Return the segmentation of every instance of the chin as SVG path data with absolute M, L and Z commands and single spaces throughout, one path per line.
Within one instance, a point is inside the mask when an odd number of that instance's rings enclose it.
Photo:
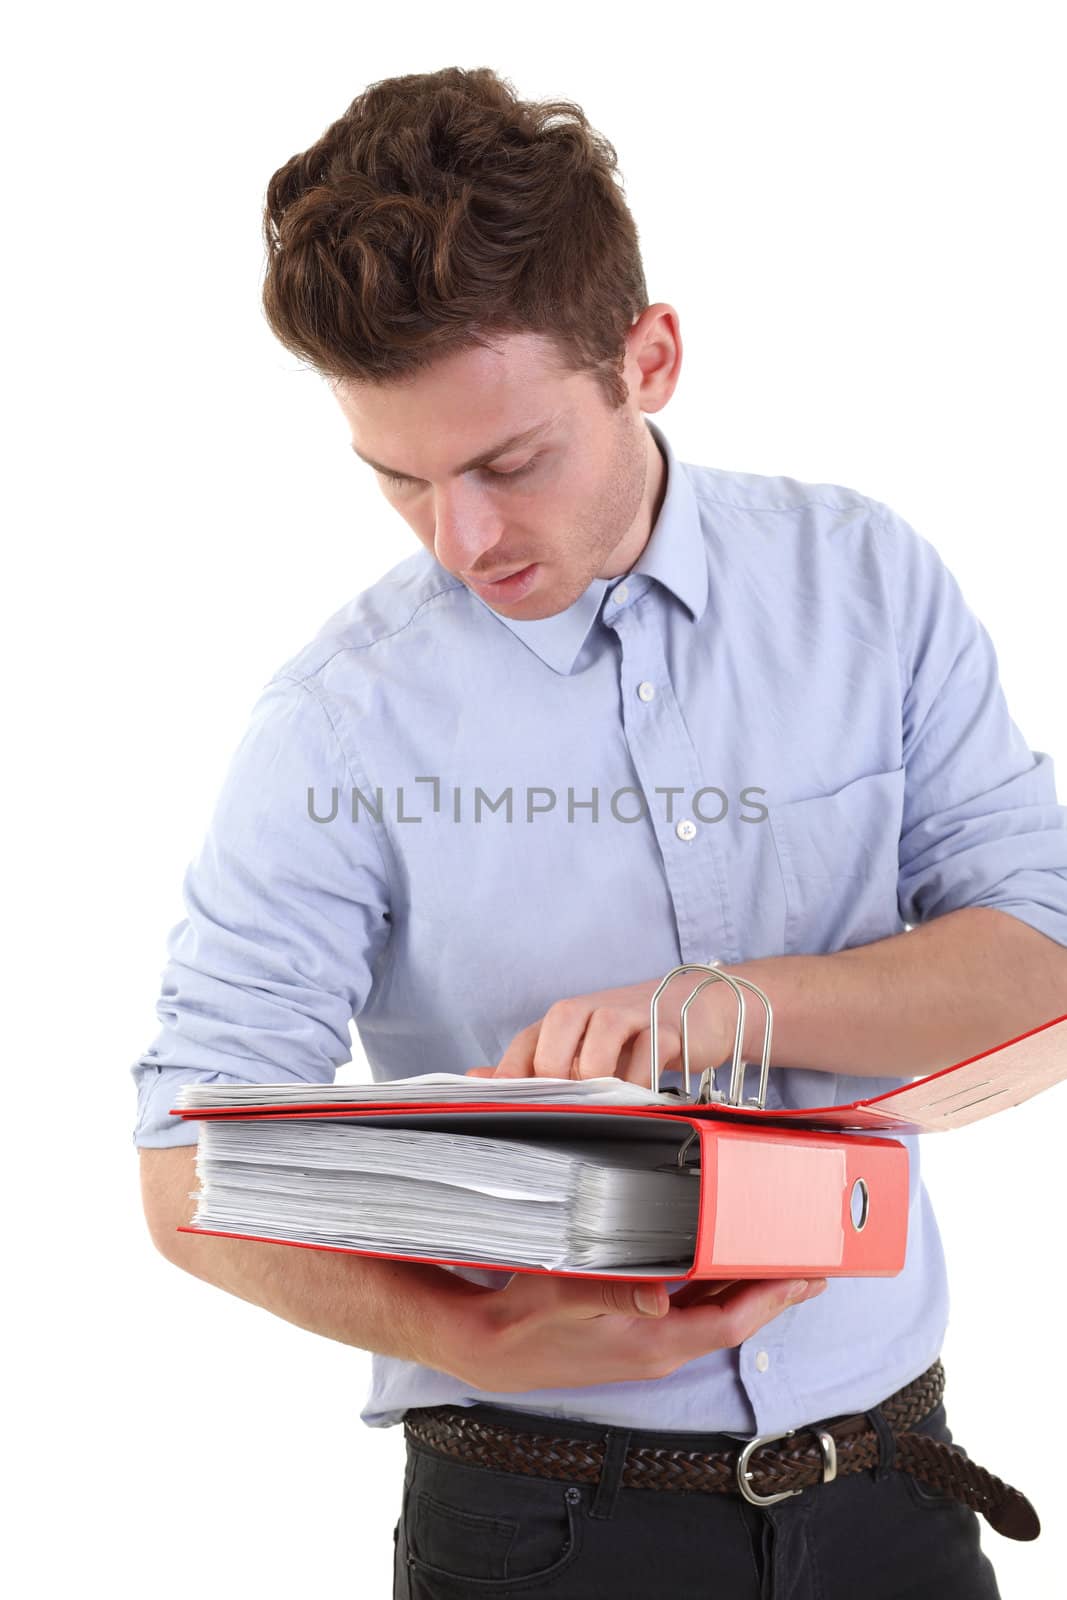
M 508 603 L 501 602 L 489 607 L 499 614 L 518 620 L 528 621 L 539 620 L 555 614 L 563 608 L 555 604 L 542 595 Z
M 558 592 L 546 593 L 539 592 L 500 609 L 518 620 L 530 621 L 541 620 L 554 616 L 570 607 L 583 591 L 573 595 Z

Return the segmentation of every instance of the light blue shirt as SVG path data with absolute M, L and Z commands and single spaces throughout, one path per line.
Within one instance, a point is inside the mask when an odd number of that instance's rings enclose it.
M 131 1069 L 139 1090 L 138 1146 L 195 1142 L 197 1125 L 169 1115 L 182 1082 L 330 1082 L 350 1056 L 353 1017 L 375 1080 L 496 1063 L 514 1036 L 561 998 L 660 977 L 679 963 L 829 952 L 872 942 L 963 906 L 997 906 L 1067 945 L 1067 812 L 1057 802 L 1051 757 L 1031 751 L 1004 704 L 993 645 L 933 547 L 887 506 L 846 487 L 680 463 L 660 427 L 645 419 L 669 467 L 664 501 L 644 551 L 624 579 L 596 580 L 566 612 L 535 622 L 501 617 L 421 548 L 341 609 L 264 687 L 228 769 L 206 837 L 184 878 L 185 917 L 171 930 L 157 1011 L 162 1030 Z M 491 1395 L 422 1365 L 374 1354 L 364 1423 L 396 1425 L 407 1406 L 481 1402 L 632 1427 L 766 1433 L 869 1407 L 925 1369 L 941 1350 L 949 1306 L 941 1242 L 911 1135 L 909 1240 L 905 1267 L 895 1278 L 831 1278 L 822 1296 L 784 1312 L 740 1346 L 695 1359 L 664 1379 Z M 801 1106 L 873 1096 L 909 1080 L 773 1067 L 767 1104 Z M 464 1268 L 474 1282 L 504 1284 L 509 1274 Z

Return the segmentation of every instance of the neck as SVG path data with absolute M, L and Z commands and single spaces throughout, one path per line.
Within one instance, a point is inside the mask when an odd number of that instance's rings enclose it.
M 618 548 L 611 562 L 617 570 L 612 573 L 601 572 L 599 576 L 610 581 L 631 570 L 646 546 L 660 514 L 667 487 L 667 461 L 651 431 L 643 422 L 647 460 L 646 480 L 640 510 L 623 545 Z

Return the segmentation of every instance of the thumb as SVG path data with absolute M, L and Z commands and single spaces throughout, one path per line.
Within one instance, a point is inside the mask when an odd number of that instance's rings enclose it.
M 507 1295 L 517 1315 L 532 1309 L 542 1316 L 581 1320 L 610 1315 L 661 1317 L 670 1309 L 670 1298 L 663 1281 L 596 1280 L 549 1272 L 539 1273 L 517 1273 L 500 1293 Z
M 585 1291 L 575 1295 L 575 1307 L 579 1315 L 638 1315 L 656 1317 L 664 1315 L 670 1308 L 670 1298 L 663 1282 L 651 1280 L 636 1282 L 630 1281 L 610 1280 L 594 1285 L 585 1280 L 571 1280 L 577 1290 L 581 1284 Z
M 670 1297 L 664 1282 L 650 1281 L 632 1285 L 632 1300 L 634 1309 L 640 1314 L 655 1317 L 663 1316 L 670 1308 Z

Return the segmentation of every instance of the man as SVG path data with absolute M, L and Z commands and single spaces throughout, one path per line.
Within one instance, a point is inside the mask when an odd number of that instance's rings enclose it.
M 975 1512 L 960 1500 L 937 1359 L 947 1321 L 946 1267 L 912 1136 L 908 1261 L 894 1278 L 657 1287 L 441 1267 L 177 1234 L 191 1212 L 194 1127 L 168 1115 L 183 1081 L 329 1082 L 349 1054 L 352 1017 L 377 1081 L 427 1071 L 649 1077 L 649 998 L 678 963 L 716 959 L 769 994 L 776 1016 L 769 1104 L 799 1106 L 875 1094 L 1034 1027 L 1062 1011 L 1067 981 L 1067 831 L 1048 756 L 1030 751 L 1003 702 L 992 644 L 932 547 L 889 508 L 851 489 L 681 463 L 656 423 L 680 378 L 681 338 L 675 308 L 647 300 L 633 222 L 613 176 L 614 153 L 571 104 L 528 105 L 489 70 L 449 69 L 372 84 L 311 148 L 283 165 L 267 189 L 265 311 L 276 335 L 327 378 L 361 458 L 423 547 L 338 611 L 262 691 L 185 884 L 187 916 L 171 934 L 156 1043 L 135 1064 L 145 1207 L 154 1240 L 170 1261 L 303 1327 L 374 1352 L 368 1425 L 405 1424 L 409 1452 L 397 1538 L 396 1594 L 704 1595 L 710 1571 L 722 1596 L 996 1596 Z M 733 1039 L 732 997 L 716 983 L 690 1013 L 697 1064 L 725 1063 Z M 943 1494 L 896 1466 L 900 1439 L 920 1435 L 947 1470 Z M 667 1068 L 677 1069 L 682 982 L 662 997 Z M 1032 1537 L 1018 1495 L 982 1506 L 1005 1532 Z M 804 1490 L 776 1500 L 792 1450 L 821 1465 Z M 737 1475 L 741 1441 L 790 1431 L 783 1440 Z

